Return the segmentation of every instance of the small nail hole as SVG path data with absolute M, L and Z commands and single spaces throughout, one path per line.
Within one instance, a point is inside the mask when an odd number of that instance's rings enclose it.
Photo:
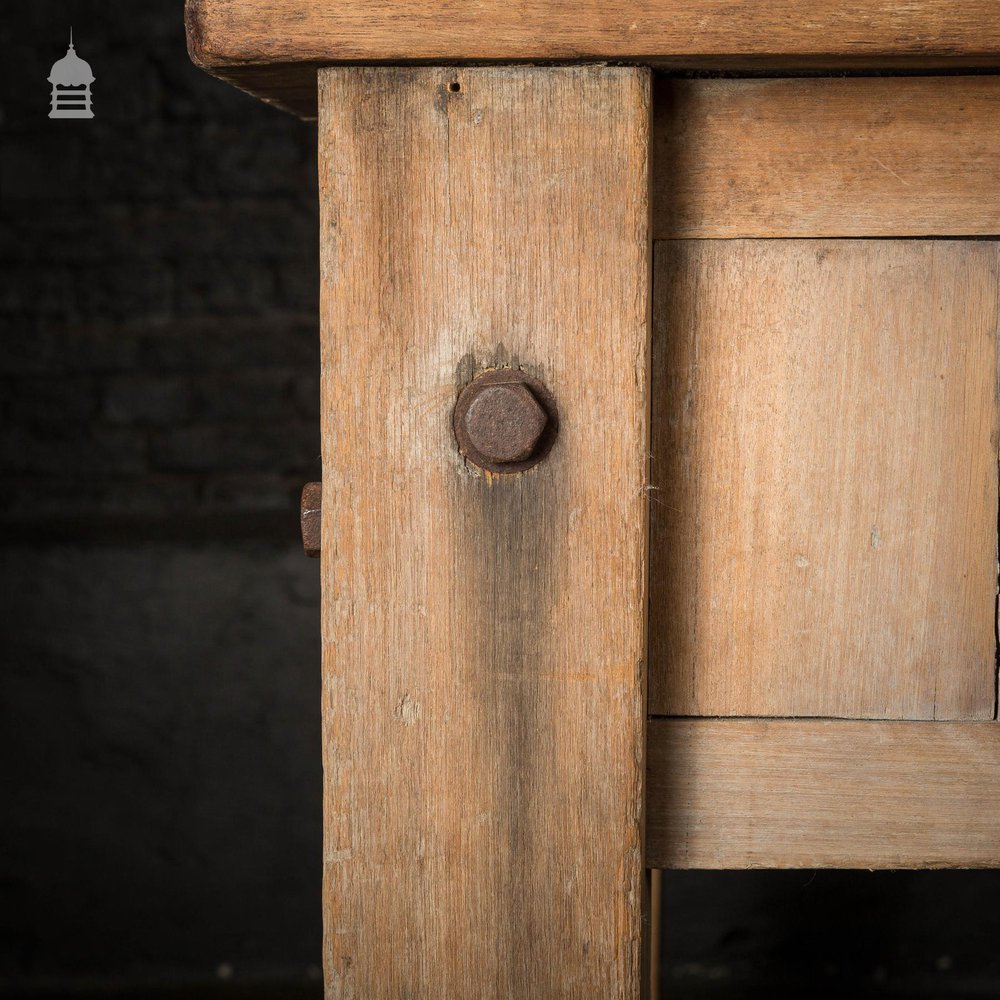
M 458 93 L 461 89 L 461 84 L 457 81 L 452 81 L 448 86 L 449 91 L 453 93 Z

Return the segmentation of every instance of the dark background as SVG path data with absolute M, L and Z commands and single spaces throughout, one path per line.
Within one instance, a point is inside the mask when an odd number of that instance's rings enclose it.
M 319 477 L 315 130 L 200 73 L 186 58 L 181 0 L 33 1 L 5 5 L 0 26 L 0 335 L 0 994 L 14 996 L 318 996 L 321 955 L 321 795 L 318 566 L 301 555 L 296 514 L 301 484 Z M 1000 873 L 672 873 L 665 877 L 666 997 L 1000 996 Z M 79 55 L 93 65 L 95 120 L 49 120 L 49 68 L 64 53 L 71 23 Z

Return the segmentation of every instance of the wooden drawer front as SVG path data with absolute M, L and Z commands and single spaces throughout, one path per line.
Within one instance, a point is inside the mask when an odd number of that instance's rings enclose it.
M 888 719 L 987 719 L 994 711 L 997 566 L 997 345 L 1000 244 L 989 241 L 909 240 L 711 240 L 660 242 L 655 251 L 651 553 L 650 707 L 655 715 L 813 716 Z

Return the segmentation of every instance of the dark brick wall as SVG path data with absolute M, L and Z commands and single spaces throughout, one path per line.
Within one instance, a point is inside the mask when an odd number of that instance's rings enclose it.
M 0 460 L 5 476 L 0 510 L 7 534 L 102 518 L 160 519 L 235 518 L 244 513 L 286 514 L 303 479 L 319 477 L 315 134 L 313 129 L 205 77 L 186 58 L 180 1 L 17 4 L 3 28 L 10 38 L 0 70 L 5 96 L 0 181 L 2 199 L 0 320 L 6 332 L 0 362 Z M 80 55 L 90 61 L 95 72 L 93 121 L 50 121 L 48 115 L 48 67 L 65 52 L 70 21 Z
M 319 996 L 321 859 L 318 571 L 298 550 L 297 495 L 302 483 L 319 477 L 315 130 L 206 77 L 189 63 L 184 46 L 181 0 L 25 0 L 5 6 L 0 28 L 0 674 L 0 995 L 155 996 L 203 996 L 213 981 L 228 995 Z M 679 873 L 666 877 L 666 996 L 743 1000 L 748 997 L 999 996 L 1000 873 L 754 873 Z M 49 121 L 48 68 L 64 53 L 69 25 L 96 75 L 93 121 Z
M 320 794 L 318 569 L 301 555 L 297 523 L 298 490 L 319 475 L 315 129 L 207 77 L 187 60 L 181 0 L 31 1 L 3 10 L 0 73 L 0 578 L 3 608 L 0 629 L 0 993 L 18 984 L 149 983 L 280 981 L 313 989 L 320 962 Z M 64 52 L 72 24 L 78 53 L 94 67 L 94 120 L 50 120 L 47 75 Z

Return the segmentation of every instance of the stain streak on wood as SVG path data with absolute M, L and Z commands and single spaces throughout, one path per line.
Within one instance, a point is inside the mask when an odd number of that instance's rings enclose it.
M 648 439 L 649 294 L 648 157 L 650 78 L 647 70 L 603 67 L 508 69 L 328 69 L 320 76 L 321 294 L 323 429 L 323 578 L 325 813 L 325 965 L 328 997 L 632 998 L 641 992 L 642 854 Z M 462 462 L 452 433 L 451 412 L 460 389 L 483 368 L 510 365 L 544 380 L 560 407 L 561 433 L 550 455 L 526 474 L 491 477 Z

